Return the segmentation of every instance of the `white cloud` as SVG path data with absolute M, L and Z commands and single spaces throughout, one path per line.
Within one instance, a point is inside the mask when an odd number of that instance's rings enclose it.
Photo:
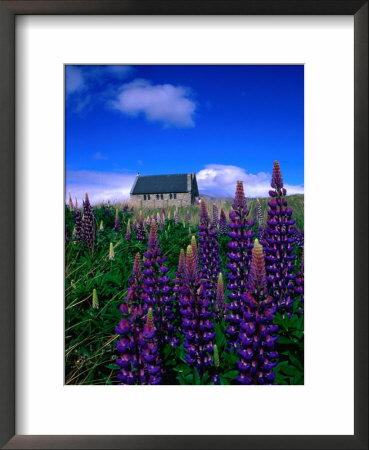
M 237 180 L 243 181 L 244 185 L 244 189 L 246 197 L 267 197 L 270 189 L 271 174 L 263 172 L 255 174 L 247 173 L 245 169 L 236 166 L 228 165 L 210 164 L 196 174 L 200 194 L 210 195 L 216 197 L 234 197 Z M 285 184 L 288 194 L 304 193 L 304 188 L 300 185 L 296 186 Z
M 133 117 L 143 114 L 148 121 L 153 121 L 162 122 L 166 128 L 172 126 L 181 128 L 194 126 L 193 116 L 196 106 L 194 102 L 188 98 L 190 94 L 189 89 L 181 86 L 174 86 L 170 84 L 154 85 L 149 81 L 141 79 L 137 79 L 132 82 L 123 85 L 117 99 L 111 103 L 113 107 L 123 113 Z
M 89 195 L 90 201 L 94 204 L 110 200 L 119 202 L 128 200 L 131 189 L 136 175 L 130 174 L 109 173 L 103 172 L 82 170 L 80 171 L 75 171 L 69 170 L 66 174 L 66 198 L 67 200 L 70 192 L 73 199 L 77 198 L 79 204 L 82 204 L 86 191 Z

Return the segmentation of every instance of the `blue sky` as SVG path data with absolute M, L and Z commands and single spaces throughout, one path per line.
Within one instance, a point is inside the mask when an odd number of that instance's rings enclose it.
M 246 195 L 250 197 L 268 196 L 273 160 L 279 160 L 284 181 L 289 194 L 303 192 L 304 176 L 304 66 L 191 66 L 144 65 L 140 66 L 66 66 L 65 136 L 66 150 L 66 191 L 80 201 L 85 191 L 89 192 L 92 202 L 127 199 L 137 171 L 143 175 L 196 172 L 200 193 L 221 197 L 233 196 L 237 179 L 244 181 Z

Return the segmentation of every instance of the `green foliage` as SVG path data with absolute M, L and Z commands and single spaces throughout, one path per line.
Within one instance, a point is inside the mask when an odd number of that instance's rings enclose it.
M 279 338 L 276 345 L 276 349 L 279 353 L 279 363 L 275 369 L 276 375 L 275 384 L 290 384 L 297 385 L 304 384 L 304 316 L 297 313 L 297 307 L 301 297 L 295 298 L 292 317 L 282 316 L 279 312 L 276 316 L 274 322 L 279 325 Z

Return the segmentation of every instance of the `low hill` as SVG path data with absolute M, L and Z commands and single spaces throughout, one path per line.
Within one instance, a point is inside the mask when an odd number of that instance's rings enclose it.
M 301 231 L 304 226 L 304 194 L 296 194 L 294 195 L 286 196 L 289 205 L 293 210 L 293 217 L 296 221 L 297 228 Z M 230 209 L 232 208 L 233 198 L 217 198 L 204 195 L 203 197 L 207 206 L 210 217 L 212 217 L 212 205 L 216 203 L 219 212 L 222 207 L 228 217 Z M 199 221 L 199 215 L 200 211 L 199 204 L 194 204 L 196 205 L 178 208 L 178 214 L 179 222 L 185 221 L 188 213 L 189 215 L 192 226 L 197 226 Z M 161 212 L 162 208 L 135 208 L 134 213 L 135 220 L 138 220 L 141 212 L 144 218 Z M 263 198 L 259 198 L 263 211 L 264 224 L 266 219 L 268 208 L 268 201 L 270 201 L 270 197 Z M 250 212 L 249 217 L 254 218 L 254 210 L 257 204 L 257 200 L 254 198 L 249 198 L 247 201 L 248 208 Z M 167 214 L 169 213 L 172 219 L 177 208 L 173 206 L 165 208 Z M 116 208 L 122 205 L 116 204 Z
M 300 231 L 304 226 L 304 194 L 295 194 L 293 195 L 287 195 L 286 197 L 288 204 L 293 210 L 293 217 L 296 221 L 297 227 Z M 203 197 L 205 201 L 208 205 L 216 204 L 218 208 L 222 207 L 226 211 L 230 210 L 233 202 L 233 198 L 216 198 L 204 195 Z M 250 217 L 253 217 L 255 208 L 257 204 L 257 198 L 248 198 L 247 201 L 248 208 L 250 212 Z M 263 210 L 264 222 L 266 218 L 268 207 L 268 202 L 270 201 L 270 197 L 266 197 L 264 198 L 259 198 Z

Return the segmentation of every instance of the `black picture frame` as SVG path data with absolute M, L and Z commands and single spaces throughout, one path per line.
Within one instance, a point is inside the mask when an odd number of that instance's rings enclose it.
M 0 388 L 0 445 L 7 449 L 49 449 L 53 448 L 76 449 L 118 448 L 125 449 L 344 449 L 368 449 L 368 217 L 368 10 L 368 1 L 362 0 L 137 0 L 59 0 L 25 1 L 0 1 L 0 203 L 2 207 L 0 217 Z M 184 436 L 135 436 L 131 435 L 107 436 L 15 436 L 15 373 L 15 300 L 16 286 L 15 269 L 15 228 L 16 224 L 15 209 L 15 139 L 15 16 L 21 14 L 136 14 L 239 15 L 354 15 L 354 81 L 355 122 L 354 139 L 355 193 L 354 208 L 354 246 L 355 250 L 354 265 L 355 348 L 354 381 L 354 435 L 344 436 Z M 334 376 L 339 376 L 339 365 L 345 363 L 337 361 Z M 339 336 L 334 341 L 339 343 Z

